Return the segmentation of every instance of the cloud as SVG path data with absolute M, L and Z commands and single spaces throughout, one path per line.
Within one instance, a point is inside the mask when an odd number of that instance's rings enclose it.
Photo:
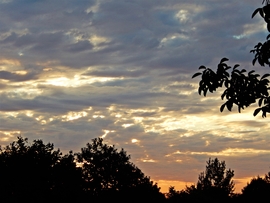
M 15 82 L 22 81 L 27 81 L 35 79 L 37 79 L 36 74 L 32 72 L 33 73 L 28 73 L 25 71 L 20 72 L 20 71 L 14 73 L 6 71 L 0 71 L 0 79 L 5 80 L 7 80 L 12 82 L 17 81 Z
M 265 39 L 264 22 L 258 17 L 251 19 L 251 14 L 259 5 L 253 1 L 237 2 L 228 1 L 222 2 L 208 0 L 204 2 L 148 0 L 127 1 L 117 0 L 107 1 L 103 0 L 77 1 L 72 0 L 46 1 L 10 1 L 0 1 L 0 83 L 0 144 L 4 145 L 14 140 L 20 134 L 31 139 L 42 139 L 46 142 L 51 142 L 64 151 L 78 151 L 95 137 L 102 136 L 107 143 L 114 144 L 118 148 L 124 148 L 131 156 L 133 161 L 147 175 L 156 180 L 196 182 L 198 174 L 204 170 L 206 159 L 216 156 L 226 161 L 227 165 L 236 171 L 238 179 L 250 177 L 267 171 L 269 141 L 267 120 L 252 116 L 254 105 L 240 114 L 226 111 L 220 113 L 219 108 L 222 103 L 219 92 L 203 97 L 199 96 L 197 91 L 199 79 L 190 79 L 201 64 L 214 68 L 222 57 L 228 57 L 230 65 L 237 63 L 250 70 L 252 57 L 249 52 L 257 42 Z

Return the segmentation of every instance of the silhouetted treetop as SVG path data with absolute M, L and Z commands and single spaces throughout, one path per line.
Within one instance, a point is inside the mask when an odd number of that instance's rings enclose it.
M 210 158 L 207 162 L 206 168 L 205 172 L 202 172 L 199 176 L 197 184 L 197 189 L 202 190 L 207 190 L 213 188 L 215 188 L 220 190 L 225 193 L 224 194 L 224 195 L 229 196 L 233 193 L 235 184 L 234 183 L 232 179 L 234 175 L 234 171 L 230 169 L 226 170 L 226 166 L 225 161 L 219 161 L 216 157 L 214 160 Z
M 199 175 L 197 184 L 186 186 L 185 190 L 177 191 L 172 187 L 169 188 L 169 192 L 167 194 L 168 202 L 177 203 L 175 202 L 194 203 L 211 203 L 222 202 L 227 203 L 231 201 L 234 193 L 234 183 L 232 179 L 234 175 L 234 170 L 228 169 L 227 171 L 225 161 L 219 161 L 217 158 L 213 159 L 210 158 L 206 163 L 207 163 L 205 171 L 200 173 Z
M 266 200 L 269 199 L 270 183 L 270 173 L 267 173 L 264 178 L 257 176 L 256 178 L 252 178 L 250 182 L 242 189 L 242 199 L 246 201 L 245 202 L 249 201 L 252 202 L 261 202 Z
M 122 198 L 128 196 L 131 198 L 130 201 L 135 202 L 141 200 L 160 199 L 164 199 L 163 195 L 159 192 L 160 188 L 157 187 L 157 184 L 153 184 L 149 177 L 145 176 L 140 169 L 130 162 L 130 156 L 122 149 L 119 151 L 113 146 L 108 145 L 103 143 L 103 138 L 97 138 L 92 140 L 92 143 L 88 143 L 85 147 L 81 149 L 81 153 L 78 156 L 78 160 L 82 165 L 82 169 L 85 186 L 85 190 L 86 190 L 96 196 L 100 196 L 100 195 L 109 197 L 112 190 L 113 191 L 118 192 Z
M 234 175 L 234 171 L 230 169 L 226 170 L 226 166 L 225 161 L 219 161 L 217 158 L 213 159 L 210 158 L 206 163 L 207 163 L 205 171 L 199 174 L 198 181 L 196 185 L 189 186 L 186 187 L 185 192 L 189 195 L 188 199 L 192 202 L 219 202 L 228 202 L 234 190 L 234 183 L 232 179 Z
M 80 188 L 81 182 L 81 178 L 79 168 L 77 168 L 74 160 L 74 156 L 72 152 L 68 155 L 63 156 L 59 149 L 55 151 L 52 143 L 44 144 L 42 140 L 34 140 L 30 146 L 27 138 L 18 137 L 18 140 L 5 147 L 0 149 L 0 176 L 1 184 L 0 188 L 2 200 L 6 200 L 8 202 L 19 202 L 26 194 L 29 202 L 48 202 L 51 198 L 65 200 L 75 200 L 80 196 L 79 191 L 83 189 Z
M 18 137 L 18 140 L 5 147 L 0 147 L 0 178 L 1 182 L 0 187 L 2 202 L 18 202 L 22 201 L 22 197 L 27 197 L 27 202 L 83 202 L 87 201 L 94 202 L 106 202 L 110 201 L 121 202 L 136 202 L 145 200 L 147 201 L 162 202 L 165 200 L 163 195 L 157 185 L 152 182 L 149 177 L 145 176 L 140 169 L 130 162 L 130 158 L 122 148 L 119 152 L 115 147 L 103 143 L 103 139 L 100 138 L 94 139 L 83 148 L 80 153 L 74 153 L 71 151 L 63 156 L 59 149 L 54 151 L 54 145 L 50 143 L 44 144 L 42 140 L 34 140 L 30 145 L 27 138 Z

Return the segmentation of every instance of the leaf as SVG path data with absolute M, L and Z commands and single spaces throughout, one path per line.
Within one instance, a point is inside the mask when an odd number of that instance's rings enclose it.
M 227 70 L 231 68 L 231 66 L 228 66 L 224 69 Z
M 253 70 L 249 72 L 248 75 L 250 75 L 256 71 L 254 70 Z
M 241 73 L 239 70 L 235 69 L 234 68 L 234 73 L 242 74 Z
M 233 70 L 234 70 L 241 65 L 237 64 L 235 66 L 234 64 Z
M 266 111 L 263 111 L 262 117 L 265 118 L 266 116 Z
M 257 58 L 254 58 L 252 61 L 253 67 L 255 65 Z
M 259 12 L 262 18 L 264 18 L 264 14 L 262 9 L 260 10 L 259 11 Z
M 202 91 L 204 91 L 204 96 L 206 96 L 207 92 L 208 89 L 206 88 Z
M 270 76 L 270 74 L 264 74 L 261 78 L 261 80 L 265 78 Z
M 264 79 L 263 78 L 262 83 L 263 81 L 265 86 L 268 85 L 269 81 L 268 79 Z
M 259 99 L 259 102 L 258 103 L 260 107 L 262 104 L 262 102 L 264 98 Z
M 258 8 L 253 12 L 252 17 L 253 18 L 258 12 L 262 11 L 262 8 Z
M 226 80 L 225 83 L 225 87 L 228 88 L 229 84 L 229 80 Z
M 241 106 L 239 104 L 238 108 L 238 112 L 241 113 Z
M 191 77 L 194 78 L 202 74 L 203 73 L 197 72 L 199 73 L 196 73 Z
M 229 101 L 227 101 L 226 104 L 228 110 L 231 111 L 232 110 L 233 102 Z
M 199 69 L 206 69 L 206 67 L 202 65 L 202 66 L 199 67 Z
M 257 50 L 263 45 L 260 41 L 258 44 L 253 47 L 257 49 Z
M 228 79 L 229 77 L 230 76 L 228 72 L 224 72 L 224 74 Z
M 230 60 L 226 58 L 222 58 L 220 62 L 220 64 L 224 62 Z
M 241 72 L 242 73 L 246 72 L 246 70 L 244 69 L 242 69 Z
M 226 103 L 225 102 L 222 106 L 221 104 L 220 111 L 220 112 L 224 112 L 223 111 L 225 107 Z
M 261 110 L 261 108 L 258 108 L 254 111 L 253 116 L 256 116 Z
M 198 89 L 199 96 L 200 95 L 201 95 L 202 90 L 203 90 L 202 86 L 201 85 Z

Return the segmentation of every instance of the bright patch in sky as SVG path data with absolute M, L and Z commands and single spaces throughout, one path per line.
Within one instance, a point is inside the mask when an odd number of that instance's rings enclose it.
M 189 12 L 186 10 L 180 10 L 176 15 L 176 17 L 181 21 L 179 22 L 186 23 L 189 19 Z
M 84 111 L 80 112 L 68 112 L 68 113 L 67 115 L 63 115 L 62 117 L 62 121 L 70 121 L 78 119 L 84 117 L 88 115 L 88 113 Z
M 136 143 L 140 141 L 136 139 L 132 139 L 131 141 L 132 143 Z
M 246 35 L 242 34 L 240 35 L 234 35 L 233 37 L 236 39 L 241 39 L 246 37 Z
M 114 78 L 100 77 L 89 77 L 76 75 L 72 78 L 61 77 L 51 78 L 53 79 L 49 79 L 44 83 L 46 84 L 55 85 L 53 86 L 72 87 L 79 87 L 84 85 L 91 84 L 97 82 L 105 82 L 114 80 Z
M 125 128 L 127 128 L 135 124 L 123 124 L 122 126 Z

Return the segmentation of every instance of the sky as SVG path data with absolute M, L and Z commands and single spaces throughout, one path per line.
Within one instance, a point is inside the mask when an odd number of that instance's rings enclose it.
M 270 149 L 269 120 L 258 115 L 254 118 L 252 114 L 257 105 L 252 106 L 239 114 L 235 107 L 230 113 L 226 110 L 220 114 L 219 107 L 225 102 L 220 99 L 220 91 L 204 97 L 197 94 L 199 78 L 190 79 L 201 64 L 214 69 L 222 57 L 230 58 L 229 65 L 239 64 L 247 70 L 255 69 L 262 73 L 268 71 L 267 67 L 263 68 L 256 64 L 252 66 L 253 55 L 249 52 L 259 41 L 264 42 L 267 34 L 264 21 L 258 15 L 252 19 L 251 15 L 255 9 L 262 6 L 261 1 L 170 0 L 16 0 L 0 0 L 0 145 L 5 146 L 16 139 L 20 135 L 30 140 L 41 139 L 46 143 L 51 142 L 64 153 L 70 150 L 77 152 L 94 138 L 102 137 L 106 143 L 113 145 L 119 149 L 123 148 L 131 157 L 131 161 L 137 166 L 166 192 L 171 184 L 179 190 L 197 182 L 199 173 L 205 170 L 206 161 L 210 158 L 217 158 L 225 161 L 227 167 L 235 171 L 234 181 L 238 192 L 253 177 L 268 173 L 270 165 Z

